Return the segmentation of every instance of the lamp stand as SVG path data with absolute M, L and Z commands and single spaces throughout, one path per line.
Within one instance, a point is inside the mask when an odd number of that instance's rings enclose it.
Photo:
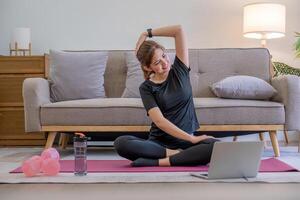
M 31 43 L 29 43 L 29 48 L 27 49 L 20 49 L 19 50 L 18 45 L 17 41 L 14 45 L 14 49 L 11 44 L 11 43 L 9 44 L 10 52 L 10 56 L 14 55 L 13 54 L 13 52 L 15 52 L 15 56 L 18 56 L 20 54 L 22 56 L 26 56 L 26 52 L 28 52 L 28 55 L 31 56 Z
M 266 39 L 261 39 L 261 46 L 264 48 L 266 48 Z

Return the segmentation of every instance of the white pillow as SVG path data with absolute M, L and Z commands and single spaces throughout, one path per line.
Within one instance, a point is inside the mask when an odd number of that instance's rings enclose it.
M 101 97 L 105 97 L 104 84 L 104 75 L 108 54 L 107 52 L 69 52 L 50 50 L 50 74 L 49 78 L 51 91 L 51 100 L 56 102 L 59 101 L 82 99 L 96 98 Z
M 214 94 L 218 97 L 236 99 L 248 99 L 265 100 L 269 99 L 278 92 L 270 85 L 270 84 L 263 80 L 256 77 L 248 76 L 242 76 L 238 75 L 240 76 L 234 76 L 228 77 L 218 82 L 214 83 L 211 87 L 212 90 Z

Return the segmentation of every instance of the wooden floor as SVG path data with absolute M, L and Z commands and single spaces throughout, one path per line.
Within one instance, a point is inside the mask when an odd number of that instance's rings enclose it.
M 253 184 L 227 183 L 154 183 L 148 184 L 145 183 L 141 184 L 0 184 L 0 188 L 1 200 L 23 200 L 27 199 L 34 200 L 42 200 L 65 199 L 80 200 L 85 199 L 94 200 L 105 200 L 109 199 L 114 200 L 155 200 L 166 199 L 179 200 L 202 199 L 209 200 L 213 199 L 232 200 L 252 200 L 256 199 L 271 200 L 289 200 L 295 199 L 299 200 L 300 194 L 300 184 L 267 184 L 257 183 Z

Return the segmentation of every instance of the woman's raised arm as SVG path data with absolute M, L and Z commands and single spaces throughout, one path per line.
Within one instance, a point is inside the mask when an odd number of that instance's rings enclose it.
M 172 26 L 168 26 L 154 29 L 151 30 L 152 36 L 169 37 L 173 37 L 175 40 L 175 44 L 176 54 L 179 59 L 188 67 L 189 65 L 188 51 L 185 33 L 184 32 L 181 26 L 182 25 L 176 25 Z M 149 36 L 147 31 L 144 31 L 140 36 L 138 41 L 136 45 L 136 53 L 142 43 L 146 40 L 147 36 Z

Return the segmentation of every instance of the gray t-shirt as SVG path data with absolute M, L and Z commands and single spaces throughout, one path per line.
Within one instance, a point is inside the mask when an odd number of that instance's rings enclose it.
M 193 100 L 192 89 L 190 82 L 189 71 L 191 70 L 176 56 L 173 64 L 169 72 L 167 79 L 162 83 L 157 84 L 149 80 L 145 80 L 139 87 L 140 92 L 143 103 L 148 115 L 149 110 L 154 107 L 159 107 L 164 117 L 174 124 L 179 128 L 187 132 L 187 133 L 192 134 L 199 128 L 199 125 L 195 111 Z M 159 129 L 152 121 L 150 132 L 150 136 L 157 138 L 163 136 L 170 135 Z

